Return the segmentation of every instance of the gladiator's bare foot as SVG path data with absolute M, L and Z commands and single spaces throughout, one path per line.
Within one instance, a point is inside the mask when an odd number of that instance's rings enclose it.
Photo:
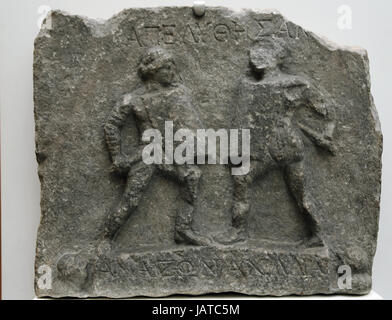
M 245 241 L 246 240 L 245 233 L 243 229 L 236 229 L 232 228 L 231 230 L 221 233 L 215 236 L 214 239 L 217 242 L 224 245 L 228 245 L 240 243 Z
M 313 236 L 308 238 L 307 238 L 301 241 L 300 246 L 301 247 L 305 248 L 309 248 L 324 247 L 325 246 L 322 240 L 317 236 Z
M 307 245 L 310 247 L 323 247 L 324 245 L 323 241 L 317 236 L 314 236 L 310 238 L 307 241 Z
M 242 228 L 244 223 L 245 223 L 245 218 L 247 215 L 250 209 L 250 205 L 244 202 L 238 202 L 236 203 L 235 203 L 232 209 L 232 218 L 234 227 L 241 229 Z
M 177 230 L 175 239 L 177 243 L 185 243 L 200 246 L 212 246 L 213 242 L 209 237 L 202 235 L 199 233 L 195 231 L 190 229 L 185 229 L 187 230 Z

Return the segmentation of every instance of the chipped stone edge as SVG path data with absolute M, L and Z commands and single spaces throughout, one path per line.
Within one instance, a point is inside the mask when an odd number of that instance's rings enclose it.
M 144 7 L 126 8 L 107 19 L 96 18 L 92 18 L 82 15 L 72 14 L 62 10 L 52 10 L 48 12 L 37 37 L 47 36 L 47 31 L 50 30 L 50 22 L 51 18 L 54 13 L 60 14 L 71 17 L 77 18 L 84 22 L 87 27 L 91 30 L 93 35 L 97 37 L 102 37 L 109 34 L 116 25 L 115 21 L 119 19 L 129 11 L 132 10 L 139 11 L 150 10 L 156 12 L 169 9 L 188 9 L 191 11 L 193 7 L 183 6 L 160 6 L 158 7 Z M 358 47 L 340 45 L 330 40 L 323 36 L 318 35 L 301 27 L 306 33 L 311 34 L 313 38 L 317 40 L 320 44 L 332 51 L 341 50 L 360 54 L 362 56 L 366 56 L 367 52 L 364 48 Z M 240 17 L 250 13 L 263 14 L 272 14 L 281 16 L 286 22 L 292 21 L 275 9 L 250 9 L 252 8 L 235 9 L 219 6 L 210 7 L 206 7 L 206 9 L 220 10 L 225 13 L 235 15 Z

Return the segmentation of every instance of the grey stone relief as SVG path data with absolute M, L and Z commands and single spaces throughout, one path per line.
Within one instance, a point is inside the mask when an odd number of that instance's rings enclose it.
M 367 54 L 364 50 L 339 47 L 288 21 L 277 12 L 244 10 L 237 12 L 224 8 L 208 8 L 198 15 L 188 7 L 166 7 L 153 9 L 127 9 L 103 23 L 55 10 L 49 14 L 35 42 L 34 65 L 34 89 L 36 132 L 36 150 L 41 186 L 41 223 L 38 231 L 35 284 L 37 296 L 112 297 L 155 296 L 233 292 L 254 295 L 366 294 L 371 288 L 371 276 L 378 229 L 381 171 L 382 136 L 376 110 L 371 97 Z M 173 131 L 186 128 L 195 135 L 198 129 L 250 129 L 249 173 L 234 176 L 231 170 L 239 165 L 229 159 L 223 165 L 196 162 L 183 164 L 173 163 L 147 164 L 141 158 L 147 143 L 142 134 L 147 130 L 156 129 L 163 133 L 164 146 L 168 136 L 164 135 L 167 121 L 171 121 Z

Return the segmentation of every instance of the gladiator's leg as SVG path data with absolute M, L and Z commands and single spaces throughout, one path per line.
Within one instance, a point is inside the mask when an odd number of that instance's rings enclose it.
M 136 164 L 129 170 L 126 185 L 126 187 L 119 205 L 112 211 L 108 217 L 104 227 L 104 234 L 103 236 L 105 240 L 112 241 L 120 229 L 126 222 L 131 214 L 137 207 L 143 194 L 151 179 L 156 168 L 154 165 L 147 165 L 142 162 Z
M 178 176 L 184 187 L 181 193 L 185 203 L 185 207 L 178 211 L 175 223 L 175 241 L 179 243 L 186 243 L 196 245 L 201 245 L 208 246 L 212 244 L 211 239 L 206 236 L 203 236 L 192 228 L 195 205 L 198 195 L 199 182 L 202 174 L 201 170 L 195 165 L 185 165 L 176 167 Z
M 198 191 L 200 178 L 202 173 L 200 169 L 195 165 L 183 165 L 181 166 L 176 166 L 176 170 L 179 180 L 183 183 L 185 188 L 183 190 L 182 195 L 185 201 L 186 201 L 193 206 L 198 196 Z
M 232 209 L 232 228 L 226 231 L 216 235 L 214 238 L 218 243 L 226 245 L 233 244 L 245 240 L 246 227 L 247 217 L 250 207 L 249 198 L 249 189 L 251 184 L 257 175 L 257 173 L 261 165 L 260 161 L 251 161 L 250 166 L 250 170 L 248 174 L 244 175 L 237 175 L 233 176 L 234 189 L 233 196 L 234 203 Z
M 311 197 L 306 191 L 306 184 L 307 180 L 306 175 L 304 161 L 302 161 L 287 165 L 285 168 L 285 176 L 286 182 L 297 204 L 300 209 L 305 215 L 306 221 L 309 223 L 311 231 L 311 236 L 309 240 L 309 246 L 323 246 L 323 242 L 320 238 L 320 224 L 317 219 L 313 213 L 317 209 L 313 199 Z
M 152 177 L 156 167 L 152 165 L 147 165 L 142 162 L 139 163 L 134 165 L 129 171 L 125 190 L 119 205 L 109 214 L 104 223 L 104 228 L 103 233 L 99 239 L 98 247 L 94 249 L 89 248 L 84 252 L 69 254 L 64 255 L 58 263 L 58 269 L 61 274 L 65 276 L 76 272 L 83 273 L 84 278 L 83 281 L 82 286 L 86 286 L 91 272 L 87 268 L 93 268 L 94 263 L 94 255 L 103 256 L 110 252 L 114 238 L 120 229 L 126 222 L 130 215 L 137 207 L 142 196 Z M 97 250 L 97 251 L 93 256 L 92 251 Z
M 245 231 L 246 227 L 246 217 L 250 209 L 249 189 L 255 177 L 256 168 L 258 164 L 254 162 L 251 162 L 250 167 L 250 172 L 246 175 L 233 176 L 234 186 L 234 195 L 233 193 L 234 204 L 232 210 L 232 223 L 234 227 L 238 229 L 241 233 Z
M 188 244 L 208 246 L 212 244 L 212 240 L 207 237 L 200 234 L 192 228 L 195 203 L 198 196 L 198 190 L 201 174 L 201 170 L 195 165 L 183 165 L 179 166 L 173 165 L 161 165 L 160 170 L 167 176 L 179 181 L 181 185 L 181 195 L 184 200 L 184 205 L 178 210 L 175 222 L 175 241 L 178 243 L 184 243 Z
M 263 176 L 269 171 L 273 169 L 276 165 L 275 161 L 271 157 L 266 151 L 263 158 L 259 160 L 255 160 L 251 161 L 250 166 L 250 172 L 246 175 L 233 176 L 234 184 L 234 204 L 232 210 L 232 221 L 233 225 L 238 231 L 240 240 L 243 238 L 246 230 L 247 216 L 249 212 L 250 208 L 250 203 L 249 192 L 251 185 L 256 178 Z

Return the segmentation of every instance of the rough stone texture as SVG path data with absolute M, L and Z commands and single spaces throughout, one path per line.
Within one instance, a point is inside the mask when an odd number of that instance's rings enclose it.
M 38 296 L 120 297 L 233 292 L 257 295 L 366 294 L 371 288 L 372 263 L 376 248 L 379 214 L 382 136 L 376 110 L 370 92 L 368 59 L 365 50 L 339 47 L 288 21 L 277 12 L 233 11 L 223 8 L 207 8 L 204 16 L 196 17 L 190 7 L 125 10 L 107 21 L 99 22 L 57 11 L 50 13 L 35 42 L 34 87 L 36 130 L 36 150 L 42 193 L 42 216 L 38 235 L 36 261 L 36 292 Z M 175 128 L 249 128 L 251 132 L 251 172 L 243 176 L 231 176 L 231 165 L 146 165 L 137 159 L 141 154 L 140 129 L 161 128 L 164 120 L 172 120 Z M 352 288 L 338 288 L 338 268 L 347 264 L 352 270 Z

